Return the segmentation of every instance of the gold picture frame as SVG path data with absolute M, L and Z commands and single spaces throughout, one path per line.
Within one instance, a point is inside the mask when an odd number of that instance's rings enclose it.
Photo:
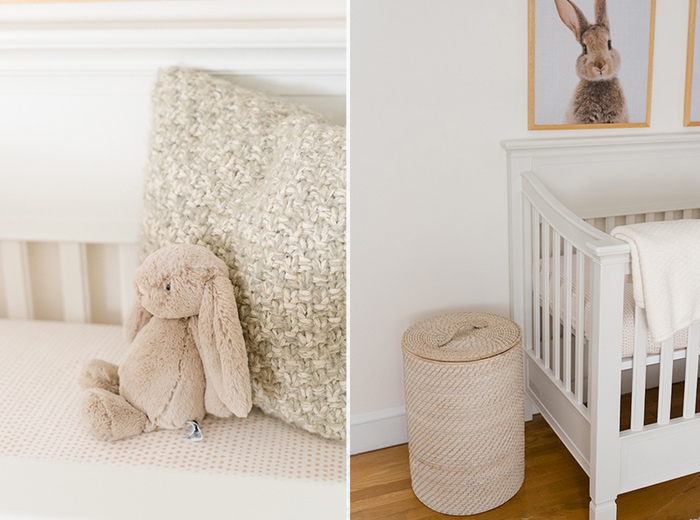
M 696 36 L 700 30 L 697 9 L 697 0 L 690 0 L 688 40 L 686 72 L 685 94 L 684 105 L 684 126 L 700 126 L 700 64 L 695 67 L 695 61 L 700 59 L 700 41 Z
M 546 0 L 529 0 L 528 128 L 532 130 L 648 127 L 650 123 L 653 50 L 656 0 Z M 598 28 L 587 31 L 592 25 Z M 600 76 L 593 77 L 593 70 Z

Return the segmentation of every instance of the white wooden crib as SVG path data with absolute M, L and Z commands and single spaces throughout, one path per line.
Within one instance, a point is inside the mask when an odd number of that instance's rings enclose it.
M 175 65 L 204 69 L 234 78 L 238 83 L 290 99 L 324 114 L 332 123 L 345 124 L 345 2 L 299 1 L 294 9 L 271 0 L 259 2 L 149 2 L 0 5 L 0 280 L 0 518 L 88 519 L 161 518 L 261 518 L 338 519 L 346 517 L 346 460 L 344 443 L 328 441 L 254 411 L 246 421 L 209 421 L 203 443 L 186 443 L 179 432 L 154 432 L 116 443 L 97 443 L 82 431 L 76 405 L 78 368 L 86 358 L 101 357 L 118 363 L 127 346 L 120 323 L 132 299 L 131 277 L 138 265 L 137 252 L 141 197 L 150 122 L 150 92 L 158 68 Z
M 630 269 L 630 246 L 608 235 L 615 226 L 648 221 L 700 218 L 700 135 L 687 133 L 509 141 L 503 142 L 508 162 L 511 268 L 511 310 L 513 319 L 523 327 L 527 395 L 530 405 L 525 415 L 540 412 L 590 478 L 590 519 L 616 519 L 616 498 L 619 494 L 700 471 L 700 410 L 697 395 L 700 324 L 691 325 L 682 349 L 671 339 L 649 351 L 644 311 L 631 305 L 625 298 L 625 285 Z M 671 409 L 672 391 L 682 393 L 682 409 Z M 658 387 L 658 399 L 644 401 L 646 388 Z M 628 309 L 626 321 L 624 310 L 626 300 Z

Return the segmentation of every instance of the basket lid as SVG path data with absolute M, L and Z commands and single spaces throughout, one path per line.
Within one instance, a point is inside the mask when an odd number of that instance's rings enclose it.
M 483 360 L 505 352 L 520 344 L 521 336 L 520 327 L 512 321 L 500 315 L 485 313 L 464 312 L 443 315 L 421 321 L 408 328 L 402 337 L 402 345 L 405 350 L 419 357 L 436 361 L 457 362 L 465 362 Z

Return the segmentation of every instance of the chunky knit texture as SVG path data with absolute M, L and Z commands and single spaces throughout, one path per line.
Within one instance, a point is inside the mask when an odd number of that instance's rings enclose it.
M 170 243 L 194 243 L 207 246 L 229 266 L 248 352 L 254 404 L 268 414 L 330 439 L 345 439 L 346 425 L 346 351 L 345 266 L 346 148 L 345 129 L 325 123 L 320 117 L 290 103 L 239 86 L 205 72 L 171 67 L 159 72 L 153 94 L 153 119 L 149 160 L 145 181 L 142 256 Z

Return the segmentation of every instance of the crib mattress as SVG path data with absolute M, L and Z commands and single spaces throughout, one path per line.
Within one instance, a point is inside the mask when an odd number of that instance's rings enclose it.
M 254 409 L 247 419 L 206 417 L 201 424 L 205 440 L 194 442 L 185 440 L 185 431 L 158 431 L 110 443 L 97 440 L 83 427 L 79 412 L 80 389 L 75 380 L 85 360 L 96 357 L 119 364 L 127 349 L 121 327 L 50 322 L 0 320 L 0 419 L 3 431 L 0 441 L 0 519 L 12 514 L 30 514 L 45 517 L 76 518 L 233 518 L 345 518 L 345 443 L 327 440 L 281 422 Z
M 624 288 L 622 346 L 622 358 L 631 358 L 634 350 L 635 332 L 635 325 L 636 321 L 635 314 L 635 306 L 633 287 L 631 280 L 626 280 Z M 590 266 L 586 262 L 586 269 L 584 275 L 584 335 L 588 340 L 591 330 L 591 290 L 589 282 L 591 278 Z M 574 273 L 572 284 L 571 303 L 572 327 L 577 328 L 576 317 L 578 313 L 578 284 Z M 544 280 L 550 279 L 550 310 L 552 296 L 557 289 L 554 283 L 552 262 L 550 258 L 550 277 L 544 277 L 544 267 L 540 267 L 540 295 L 544 294 Z M 688 338 L 688 329 L 683 329 L 673 336 L 675 350 L 686 349 Z M 564 281 L 564 258 L 560 256 L 560 282 L 558 288 L 561 303 L 566 299 Z M 661 343 L 655 343 L 648 332 L 646 350 L 648 355 L 659 355 L 661 348 Z M 564 320 L 563 309 L 560 318 Z M 573 255 L 573 261 L 575 265 L 575 255 Z

